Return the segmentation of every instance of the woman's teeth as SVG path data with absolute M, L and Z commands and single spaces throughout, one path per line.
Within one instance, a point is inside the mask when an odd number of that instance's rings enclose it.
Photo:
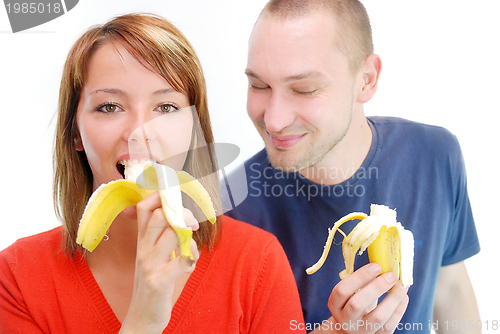
M 138 164 L 142 165 L 149 162 L 154 163 L 160 164 L 161 163 L 153 159 L 135 159 L 131 160 L 121 160 L 116 163 L 126 167 L 130 167 L 134 165 L 138 165 Z
M 117 162 L 116 167 L 118 171 L 124 179 L 128 179 L 129 175 L 139 175 L 143 171 L 145 166 L 150 165 L 153 163 L 160 164 L 158 161 L 150 159 L 142 159 L 138 160 L 134 159 L 135 160 L 121 160 Z

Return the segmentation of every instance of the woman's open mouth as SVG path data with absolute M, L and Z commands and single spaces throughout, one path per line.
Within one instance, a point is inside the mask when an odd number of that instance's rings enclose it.
M 124 179 L 126 179 L 126 168 L 140 169 L 142 170 L 138 173 L 142 172 L 143 166 L 145 163 L 150 162 L 160 164 L 158 161 L 150 159 L 142 159 L 138 160 L 134 159 L 135 160 L 121 160 L 116 163 L 116 167 L 119 173 L 122 177 Z
M 116 163 L 116 167 L 118 171 L 124 180 L 125 176 L 125 165 L 121 162 L 123 161 L 120 161 Z

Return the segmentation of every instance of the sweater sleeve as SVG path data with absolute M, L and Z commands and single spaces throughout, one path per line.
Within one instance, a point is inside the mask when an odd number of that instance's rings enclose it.
M 21 292 L 19 288 L 13 272 L 14 263 L 13 258 L 16 251 L 12 247 L 0 252 L 0 334 L 23 334 L 28 333 L 33 334 L 44 333 L 37 325 L 33 319 L 25 303 Z
M 253 298 L 252 323 L 250 326 L 250 333 L 288 333 L 291 331 L 301 333 L 304 328 L 304 322 L 297 288 L 289 262 L 280 243 L 274 237 L 264 251 L 257 283 Z

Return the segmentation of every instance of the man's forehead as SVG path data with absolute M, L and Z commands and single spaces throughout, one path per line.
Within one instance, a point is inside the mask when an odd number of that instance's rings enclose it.
M 301 32 L 305 26 L 318 23 L 322 30 L 328 30 L 335 27 L 337 24 L 337 20 L 335 16 L 331 11 L 327 11 L 316 9 L 294 15 L 278 15 L 270 13 L 263 13 L 257 20 L 254 26 L 254 31 L 257 27 L 266 26 L 272 29 L 274 26 L 283 26 L 290 29 L 291 32 Z
M 249 54 L 264 52 L 269 52 L 280 53 L 280 50 L 287 48 L 286 52 L 300 52 L 301 49 L 311 50 L 311 52 L 316 52 L 336 45 L 335 41 L 338 37 L 335 27 L 331 19 L 328 15 L 316 12 L 310 14 L 298 17 L 284 18 L 269 16 L 260 17 L 253 30 L 249 40 Z

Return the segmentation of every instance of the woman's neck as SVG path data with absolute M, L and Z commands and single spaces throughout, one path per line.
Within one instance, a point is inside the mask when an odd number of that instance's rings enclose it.
M 114 263 L 127 268 L 130 266 L 135 266 L 135 262 L 137 246 L 137 236 L 138 232 L 136 214 L 136 209 L 134 206 L 123 211 L 114 220 L 104 238 L 93 252 L 87 253 L 86 257 L 90 267 L 92 267 L 92 264 L 97 262 L 110 264 Z

